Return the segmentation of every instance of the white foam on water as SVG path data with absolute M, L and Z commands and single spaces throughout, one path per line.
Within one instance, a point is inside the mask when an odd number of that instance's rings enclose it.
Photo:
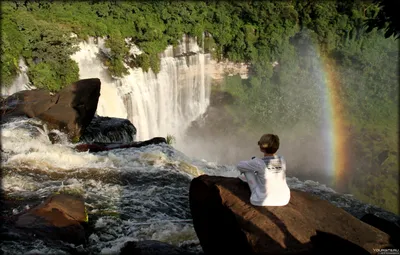
M 149 233 L 154 232 L 151 236 L 153 240 L 156 240 L 178 246 L 182 245 L 186 241 L 198 241 L 198 239 L 194 229 L 192 223 L 184 223 L 178 224 L 171 222 L 166 222 L 163 224 L 158 224 L 150 225 L 148 229 Z
M 26 166 L 32 168 L 39 168 L 57 171 L 61 169 L 65 170 L 88 167 L 95 168 L 113 167 L 112 162 L 106 157 L 96 155 L 86 152 L 76 152 L 71 144 L 66 145 L 62 144 L 52 144 L 48 137 L 46 130 L 42 130 L 36 127 L 39 131 L 34 136 L 31 131 L 21 124 L 28 125 L 31 120 L 26 120 L 14 125 L 3 125 L 1 132 L 2 149 L 5 151 L 6 157 L 2 161 L 3 167 L 18 166 Z
M 121 248 L 125 245 L 126 242 L 132 241 L 136 241 L 136 239 L 131 237 L 123 236 L 109 242 L 108 245 L 112 247 L 106 247 L 102 249 L 101 248 L 100 254 L 109 255 L 113 254 L 117 255 L 121 253 L 120 252 Z

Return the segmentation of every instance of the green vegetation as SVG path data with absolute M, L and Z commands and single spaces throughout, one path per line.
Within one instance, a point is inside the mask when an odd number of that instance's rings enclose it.
M 167 135 L 166 140 L 168 145 L 171 145 L 176 142 L 174 141 L 176 140 L 174 136 L 172 135 Z
M 29 69 L 28 75 L 33 85 L 37 87 L 56 91 L 78 79 L 78 66 L 68 57 L 79 49 L 76 46 L 78 41 L 87 39 L 89 37 L 106 37 L 106 45 L 110 50 L 102 55 L 102 60 L 108 68 L 111 75 L 118 77 L 128 73 L 122 61 L 129 59 L 129 49 L 124 38 L 130 38 L 144 53 L 129 65 L 143 68 L 146 72 L 150 68 L 157 74 L 160 69 L 160 63 L 159 54 L 169 45 L 176 45 L 185 33 L 200 38 L 207 25 L 211 26 L 210 21 L 206 22 L 207 8 L 206 2 L 167 2 L 163 1 L 143 2 L 113 1 L 109 2 L 101 1 L 84 1 L 80 2 L 60 1 L 47 2 L 35 1 L 1 1 L 2 10 L 1 21 L 2 25 L 1 50 L 2 65 L 1 69 L 2 85 L 9 86 L 19 72 L 18 57 L 24 57 L 27 62 Z M 71 37 L 72 33 L 76 34 L 77 38 Z
M 352 133 L 352 148 L 361 160 L 353 162 L 349 187 L 356 194 L 361 194 L 377 205 L 398 212 L 398 180 L 398 174 L 397 145 L 394 141 L 398 135 L 398 45 L 393 36 L 399 36 L 397 13 L 387 1 L 381 6 L 373 1 L 236 1 L 232 2 L 224 1 L 91 1 L 65 1 L 42 2 L 38 1 L 1 1 L 1 22 L 1 69 L 2 85 L 9 85 L 19 72 L 18 59 L 23 56 L 29 68 L 28 75 L 34 86 L 56 91 L 78 79 L 78 66 L 69 56 L 78 50 L 77 43 L 90 37 L 105 37 L 108 50 L 100 56 L 112 76 L 122 76 L 127 73 L 124 62 L 133 67 L 141 67 L 147 72 L 150 68 L 157 74 L 160 69 L 159 54 L 169 45 L 176 45 L 184 33 L 195 37 L 215 59 L 227 59 L 251 64 L 249 79 L 244 81 L 231 77 L 224 88 L 235 97 L 235 103 L 227 109 L 238 121 L 238 133 L 258 132 L 267 128 L 272 132 L 279 131 L 286 127 L 303 126 L 304 135 L 312 135 L 313 127 L 319 126 L 324 98 L 327 73 L 335 74 L 337 87 L 335 96 L 342 106 L 341 116 Z M 134 58 L 130 54 L 125 38 L 139 47 L 144 53 Z M 376 158 L 382 151 L 390 151 L 384 162 L 377 162 Z M 387 177 L 391 181 L 384 181 L 382 176 Z
M 269 61 L 279 59 L 287 48 L 289 41 L 301 28 L 310 28 L 327 51 L 337 46 L 343 36 L 355 36 L 352 30 L 356 25 L 361 26 L 364 19 L 376 16 L 379 10 L 376 4 L 362 3 L 338 3 L 330 1 L 326 3 L 283 2 L 268 2 L 262 1 L 229 3 L 224 1 L 193 1 L 188 2 L 174 1 L 140 1 L 134 2 L 116 1 L 106 2 L 93 0 L 80 2 L 60 1 L 49 2 L 31 1 L 1 1 L 2 13 L 1 19 L 2 25 L 2 85 L 9 85 L 18 72 L 18 56 L 24 57 L 28 62 L 30 79 L 35 86 L 48 88 L 55 91 L 69 83 L 78 77 L 78 67 L 68 57 L 77 50 L 76 42 L 89 37 L 107 37 L 106 45 L 110 50 L 109 54 L 104 54 L 103 59 L 111 74 L 115 76 L 123 76 L 127 71 L 122 62 L 129 57 L 129 50 L 124 40 L 129 37 L 145 54 L 137 59 L 133 65 L 142 67 L 146 71 L 150 67 L 157 73 L 159 69 L 159 54 L 169 45 L 176 45 L 184 33 L 196 37 L 201 41 L 203 31 L 207 35 L 204 41 L 205 50 L 218 59 L 227 58 L 233 61 L 243 61 L 252 63 L 252 71 L 257 77 L 253 84 L 261 83 L 263 78 L 270 79 L 273 72 Z M 71 37 L 71 33 L 77 34 L 77 38 Z

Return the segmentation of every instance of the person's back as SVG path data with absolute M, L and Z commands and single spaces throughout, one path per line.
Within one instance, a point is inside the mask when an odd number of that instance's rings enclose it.
M 279 138 L 275 135 L 267 134 L 262 137 L 259 142 L 260 150 L 265 153 L 263 158 L 254 158 L 248 161 L 241 161 L 237 166 L 238 170 L 243 173 L 246 177 L 244 180 L 248 182 L 251 192 L 250 202 L 254 205 L 261 206 L 284 206 L 290 201 L 290 190 L 286 182 L 286 163 L 283 157 L 275 155 L 275 153 L 279 147 Z

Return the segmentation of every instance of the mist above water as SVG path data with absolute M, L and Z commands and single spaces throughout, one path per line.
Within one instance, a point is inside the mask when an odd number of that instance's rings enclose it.
M 330 118 L 327 90 L 319 59 L 315 52 L 307 52 L 309 68 L 305 75 L 303 70 L 293 68 L 280 62 L 276 68 L 276 72 L 288 72 L 286 76 L 277 81 L 272 80 L 270 87 L 260 88 L 255 99 L 260 103 L 255 106 L 250 101 L 247 108 L 233 106 L 237 103 L 236 98 L 218 102 L 213 102 L 213 97 L 218 98 L 218 94 L 222 94 L 226 91 L 233 90 L 230 82 L 237 83 L 233 78 L 225 77 L 225 83 L 212 91 L 216 94 L 211 96 L 211 104 L 206 113 L 196 120 L 186 134 L 184 152 L 191 156 L 224 164 L 236 165 L 240 160 L 247 160 L 254 156 L 263 157 L 257 144 L 260 137 L 266 133 L 274 133 L 280 137 L 280 147 L 277 153 L 285 158 L 287 162 L 287 175 L 306 179 L 310 179 L 320 181 L 330 185 L 334 174 L 332 167 L 332 140 L 334 136 Z M 256 126 L 246 126 L 250 107 L 259 107 L 255 110 L 263 113 L 265 117 L 254 122 Z M 278 88 L 278 93 L 272 94 L 272 88 Z M 227 106 L 231 110 L 226 110 Z M 249 94 L 253 92 L 244 92 Z
M 327 162 L 330 152 L 323 140 L 322 136 L 310 136 L 306 134 L 298 127 L 293 127 L 289 129 L 278 132 L 273 132 L 279 135 L 280 139 L 280 147 L 277 153 L 285 158 L 287 162 L 287 174 L 290 176 L 295 176 L 301 179 L 309 179 L 321 181 L 326 184 L 330 184 L 330 178 L 333 174 L 326 171 Z M 183 150 L 186 155 L 214 162 L 221 164 L 236 165 L 240 160 L 250 160 L 253 156 L 261 157 L 264 155 L 260 151 L 257 143 L 260 137 L 265 133 L 272 133 L 267 127 L 263 133 L 253 134 L 243 134 L 239 136 L 217 134 L 212 131 L 203 130 L 200 136 L 188 135 L 185 140 L 188 141 Z M 220 129 L 229 128 L 232 123 L 226 123 L 226 127 Z

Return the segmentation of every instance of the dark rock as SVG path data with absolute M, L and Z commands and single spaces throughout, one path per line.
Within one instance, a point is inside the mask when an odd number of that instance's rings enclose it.
M 390 235 L 390 238 L 392 243 L 396 248 L 400 248 L 400 227 L 394 223 L 378 217 L 373 214 L 367 214 L 360 218 L 360 220 Z
M 197 253 L 189 252 L 179 247 L 175 246 L 169 244 L 154 240 L 146 240 L 144 241 L 140 241 L 136 242 L 132 241 L 126 243 L 120 251 L 120 255 L 193 255 Z
M 40 119 L 46 121 L 49 126 L 49 129 L 56 129 L 68 133 L 69 137 L 72 138 L 80 137 L 83 131 L 90 123 L 93 118 L 97 108 L 98 101 L 100 94 L 100 80 L 96 78 L 92 79 L 88 79 L 80 80 L 61 90 L 55 97 L 59 98 L 56 103 L 46 111 L 37 116 Z
M 86 216 L 84 201 L 80 198 L 74 196 L 62 194 L 51 196 L 51 197 L 41 204 L 29 210 L 25 213 L 19 216 L 16 222 L 16 227 L 31 232 L 31 233 L 41 237 L 56 240 L 60 240 L 76 244 L 81 244 L 85 243 L 85 232 L 84 227 L 80 224 L 86 222 L 87 214 Z
M 93 152 L 106 151 L 116 149 L 127 148 L 136 147 L 136 148 L 145 146 L 153 144 L 156 144 L 167 143 L 165 138 L 163 137 L 156 137 L 145 141 L 129 143 L 125 144 L 117 143 L 102 143 L 84 144 L 80 144 L 74 147 L 76 148 L 74 149 L 80 152 L 87 151 Z
M 128 119 L 116 118 L 107 117 L 95 116 L 92 120 L 89 125 L 84 131 L 81 137 L 80 141 L 86 143 L 100 142 L 105 143 L 128 143 L 133 142 L 136 134 L 136 129 L 132 123 Z
M 373 249 L 393 247 L 387 234 L 362 222 L 348 213 L 326 201 L 301 191 L 291 190 L 291 199 L 288 205 L 281 207 L 260 207 L 251 205 L 249 200 L 250 196 L 250 191 L 247 184 L 242 182 L 237 178 L 232 178 L 203 175 L 192 180 L 189 195 L 191 211 L 195 230 L 205 254 L 339 254 L 351 251 L 355 254 L 365 254 L 374 253 Z
M 55 132 L 49 132 L 48 135 L 49 139 L 52 143 L 53 144 L 58 144 L 63 142 L 62 136 L 59 133 Z
M 2 120 L 5 121 L 10 118 L 14 117 L 25 116 L 32 118 L 37 116 L 44 112 L 54 105 L 56 104 L 57 98 L 51 95 L 49 91 L 41 89 L 35 90 L 24 90 L 13 94 L 2 101 L 1 110 L 2 116 Z
M 57 129 L 66 133 L 71 138 L 79 138 L 84 130 L 90 123 L 96 111 L 100 92 L 100 87 L 101 83 L 98 78 L 80 80 L 61 90 L 58 94 L 52 95 L 47 90 L 27 90 L 18 92 L 10 96 L 3 101 L 2 112 L 2 123 L 14 117 L 26 116 L 32 118 L 36 118 L 45 121 L 50 129 Z

